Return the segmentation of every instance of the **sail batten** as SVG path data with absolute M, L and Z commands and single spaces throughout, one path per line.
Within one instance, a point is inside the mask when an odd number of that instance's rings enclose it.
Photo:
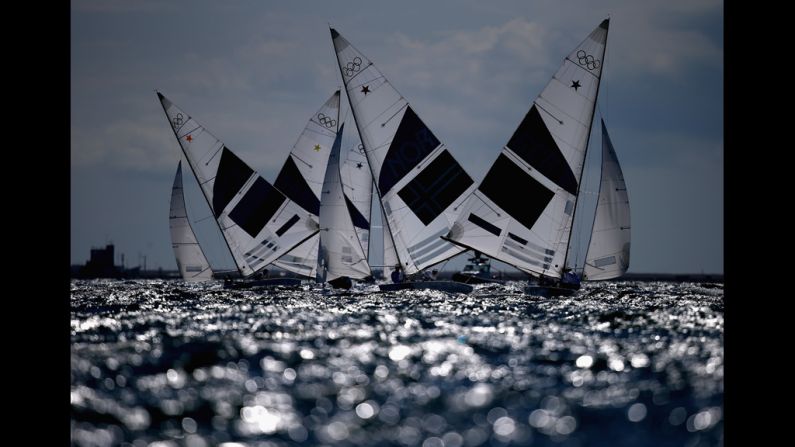
M 252 275 L 317 233 L 317 221 L 306 211 L 265 180 L 195 120 L 158 92 L 158 97 L 175 135 L 219 227 L 239 271 L 244 277 Z M 281 231 L 291 219 L 293 224 Z M 297 224 L 294 216 L 298 216 Z
M 370 165 L 383 211 L 385 232 L 389 233 L 390 242 L 385 240 L 386 248 L 395 252 L 384 255 L 390 259 L 394 257 L 406 274 L 411 274 L 463 252 L 462 248 L 442 240 L 440 247 L 429 256 L 413 253 L 409 248 L 435 234 L 448 232 L 460 212 L 454 206 L 475 188 L 475 184 L 447 149 L 419 117 L 408 102 L 392 85 L 370 60 L 332 28 L 331 33 L 340 71 L 367 160 Z
M 607 35 L 607 21 L 603 23 L 564 58 L 563 63 L 549 82 L 531 104 L 529 110 L 480 183 L 463 207 L 458 219 L 447 238 L 514 266 L 530 274 L 561 278 L 565 265 L 568 246 L 601 75 Z

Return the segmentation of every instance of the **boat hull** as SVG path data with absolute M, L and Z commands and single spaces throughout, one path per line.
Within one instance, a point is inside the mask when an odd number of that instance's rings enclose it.
M 451 279 L 456 282 L 467 284 L 485 284 L 489 283 L 504 284 L 504 281 L 490 278 L 483 277 L 475 275 L 468 275 L 457 272 L 453 274 Z
M 300 286 L 303 280 L 296 278 L 269 278 L 265 279 L 246 281 L 236 281 L 224 284 L 224 288 L 237 290 L 246 289 L 266 287 L 283 286 Z
M 350 289 L 353 285 L 351 278 L 347 277 L 348 276 L 343 276 L 327 282 L 335 289 L 342 289 L 346 290 Z
M 378 286 L 381 291 L 395 291 L 413 289 L 425 289 L 438 290 L 453 293 L 472 293 L 473 287 L 467 284 L 451 281 L 410 281 L 400 283 L 382 284 Z
M 571 296 L 579 290 L 577 289 L 567 288 L 551 286 L 529 285 L 524 290 L 525 294 L 530 295 L 545 297 L 545 298 L 561 296 Z

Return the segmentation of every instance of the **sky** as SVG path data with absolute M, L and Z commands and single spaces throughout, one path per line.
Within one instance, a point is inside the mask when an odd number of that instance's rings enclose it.
M 84 264 L 91 248 L 113 243 L 118 257 L 124 252 L 126 267 L 141 265 L 145 255 L 147 268 L 176 269 L 168 225 L 171 184 L 181 153 L 154 90 L 158 90 L 210 130 L 266 179 L 272 182 L 310 116 L 342 85 L 328 29 L 330 24 L 373 61 L 475 180 L 480 181 L 565 56 L 605 18 L 611 17 L 603 78 L 589 151 L 589 163 L 597 165 L 601 141 L 598 120 L 604 117 L 626 180 L 631 207 L 632 233 L 630 273 L 723 273 L 723 75 L 723 2 L 712 0 L 618 0 L 458 1 L 342 2 L 75 0 L 71 2 L 71 264 Z M 187 210 L 211 264 L 218 269 L 234 266 L 193 178 L 185 176 Z M 598 172 L 589 170 L 581 184 L 585 194 L 578 216 L 589 216 L 588 199 L 598 187 Z M 447 262 L 447 270 L 463 267 L 467 254 Z M 573 239 L 587 241 L 587 231 Z M 494 269 L 512 269 L 497 262 Z

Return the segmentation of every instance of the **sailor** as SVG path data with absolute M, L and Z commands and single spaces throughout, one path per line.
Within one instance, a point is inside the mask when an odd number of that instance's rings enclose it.
M 398 263 L 394 269 L 391 275 L 391 280 L 392 278 L 393 283 L 398 283 L 402 282 L 404 277 L 403 274 L 401 267 Z

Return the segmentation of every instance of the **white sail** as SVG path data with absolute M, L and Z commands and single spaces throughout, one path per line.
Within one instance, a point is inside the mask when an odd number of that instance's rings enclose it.
M 474 182 L 445 147 L 419 118 L 409 104 L 372 63 L 335 30 L 330 29 L 340 70 L 354 117 L 386 217 L 384 224 L 390 232 L 395 245 L 397 256 L 406 274 L 411 274 L 456 255 L 465 250 L 442 239 L 458 216 L 461 204 L 475 187 Z
M 244 277 L 255 273 L 319 231 L 317 221 L 297 204 L 287 198 L 240 159 L 219 140 L 195 120 L 158 92 L 158 96 L 174 133 L 210 207 L 239 270 Z
M 594 222 L 584 268 L 585 279 L 592 280 L 605 280 L 620 277 L 627 271 L 629 265 L 630 245 L 630 212 L 628 194 L 622 171 L 605 125 L 602 120 L 602 169 L 599 196 L 595 213 Z
M 346 277 L 354 279 L 362 279 L 371 275 L 366 253 L 360 243 L 349 210 L 349 200 L 345 197 L 340 169 L 341 168 L 340 153 L 341 138 L 344 126 L 340 129 L 331 151 L 321 194 L 319 215 L 320 233 L 320 258 L 325 270 L 323 278 L 329 282 L 341 277 Z
M 194 282 L 211 280 L 213 272 L 196 238 L 188 219 L 184 199 L 181 164 L 180 160 L 176 173 L 172 189 L 169 218 L 169 225 L 172 244 L 179 272 L 185 281 Z
M 360 242 L 365 253 L 369 253 L 370 226 L 373 188 L 373 180 L 364 151 L 364 146 L 357 140 L 344 154 L 340 171 L 342 176 L 342 183 L 351 219 Z
M 291 151 L 273 185 L 286 196 L 316 218 L 319 213 L 320 195 L 330 151 L 334 141 L 338 126 L 340 103 L 340 92 L 338 89 L 309 120 Z M 311 278 L 316 277 L 319 245 L 319 236 L 316 234 L 274 262 L 274 266 Z
M 565 58 L 563 64 L 533 103 L 529 111 L 476 190 L 470 197 L 448 238 L 453 241 L 528 272 L 557 278 L 561 277 L 565 264 L 573 218 L 601 74 L 609 21 L 605 20 Z
M 392 274 L 400 263 L 397 256 L 392 238 L 386 225 L 386 217 L 382 208 L 381 212 L 383 237 L 383 266 L 384 276 L 386 279 L 390 279 Z

